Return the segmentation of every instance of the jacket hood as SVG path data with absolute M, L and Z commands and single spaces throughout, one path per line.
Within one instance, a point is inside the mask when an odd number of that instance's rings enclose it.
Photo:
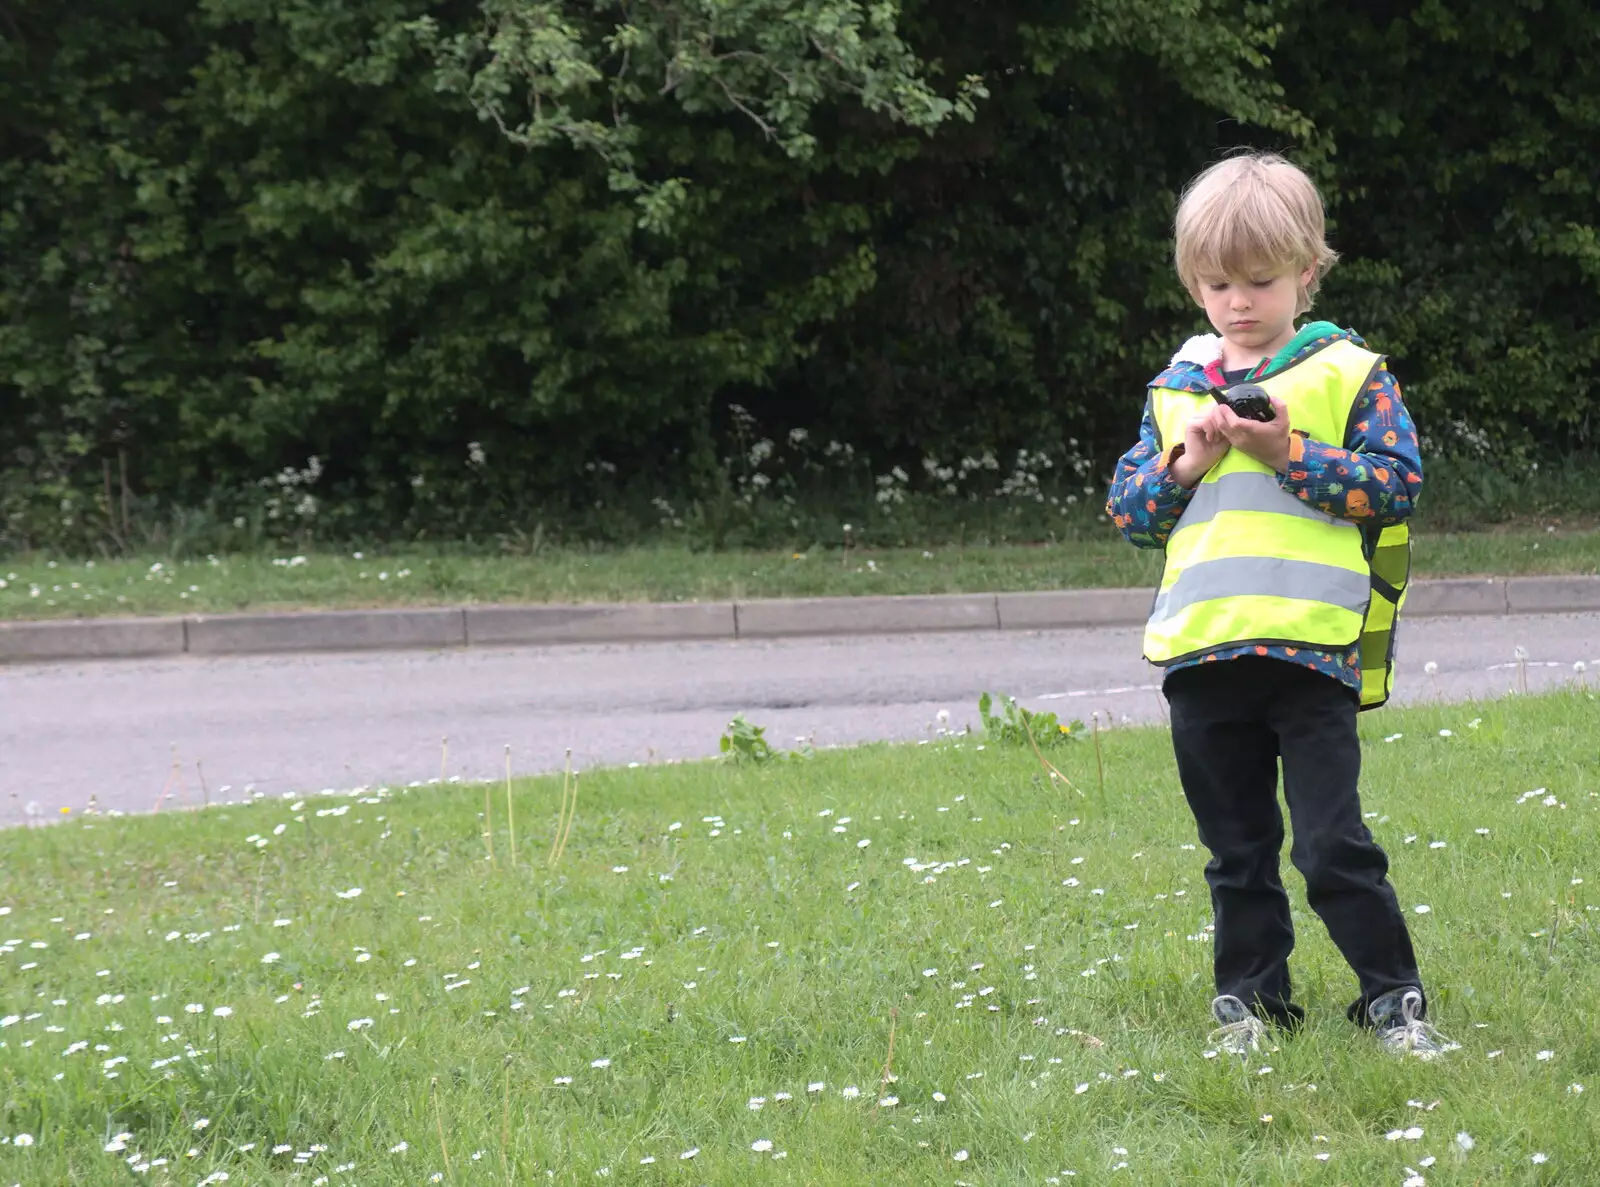
M 1202 393 L 1225 384 L 1221 369 L 1222 339 L 1217 334 L 1190 337 L 1172 357 L 1168 367 L 1151 381 L 1149 386 L 1195 393 Z M 1366 342 L 1352 330 L 1340 328 L 1328 321 L 1313 321 L 1301 328 L 1290 342 L 1251 373 L 1249 378 L 1253 380 L 1269 376 L 1308 354 L 1338 340 L 1347 340 L 1365 349 Z

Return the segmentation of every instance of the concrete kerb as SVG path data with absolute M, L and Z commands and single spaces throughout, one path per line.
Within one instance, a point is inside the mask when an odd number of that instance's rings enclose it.
M 186 647 L 186 621 L 181 618 L 148 618 L 144 619 L 112 619 L 59 622 L 54 621 L 0 622 L 0 663 L 164 656 L 182 654 Z
M 991 630 L 1036 630 L 1136 626 L 1145 620 L 1153 591 L 1139 588 L 969 595 L 792 599 L 712 603 L 470 607 L 132 619 L 0 622 L 0 664 L 118 658 L 418 648 L 437 649 L 504 645 L 754 639 L 825 635 Z M 1406 607 L 1408 617 L 1600 612 L 1600 576 L 1429 580 L 1414 583 Z
M 1562 577 L 1511 578 L 1507 580 L 1507 610 L 1511 614 L 1581 612 L 1600 608 L 1600 577 Z
M 464 610 L 458 608 L 234 615 L 197 617 L 187 619 L 187 652 L 199 655 L 317 651 L 465 647 L 467 642 Z
M 1408 593 L 1404 611 L 1407 616 L 1488 615 L 1508 614 L 1507 581 L 1503 578 L 1475 579 L 1446 579 L 1414 583 Z M 1596 580 L 1594 604 L 1600 608 L 1600 580 Z
M 739 639 L 807 635 L 868 634 L 998 629 L 1000 625 L 995 594 L 882 597 L 870 596 L 844 598 L 774 599 L 735 603 L 736 628 Z
M 736 638 L 736 616 L 733 602 L 711 603 L 594 605 L 556 605 L 469 607 L 465 611 L 467 646 L 519 645 L 600 642 L 680 641 Z
M 1002 630 L 1037 630 L 1058 628 L 1063 622 L 1082 627 L 1139 625 L 1147 620 L 1155 591 L 1145 588 L 1117 589 L 1075 590 L 999 594 L 996 599 L 999 625 Z

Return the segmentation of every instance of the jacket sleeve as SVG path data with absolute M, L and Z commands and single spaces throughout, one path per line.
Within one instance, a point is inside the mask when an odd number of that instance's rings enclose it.
M 1423 480 L 1417 428 L 1401 400 L 1397 382 L 1386 368 L 1379 368 L 1353 406 L 1343 447 L 1311 440 L 1301 433 L 1290 434 L 1290 465 L 1280 480 L 1283 489 L 1327 514 L 1380 527 L 1392 526 L 1410 517 Z
M 1168 467 L 1168 451 L 1162 449 L 1153 416 L 1147 407 L 1141 423 L 1139 441 L 1118 460 L 1105 510 L 1129 542 L 1141 548 L 1163 548 L 1194 493 L 1173 480 Z

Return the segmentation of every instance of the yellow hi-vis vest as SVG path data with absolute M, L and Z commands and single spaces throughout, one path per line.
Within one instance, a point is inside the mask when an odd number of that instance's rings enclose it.
M 1145 633 L 1145 657 L 1161 667 L 1227 647 L 1256 644 L 1339 651 L 1361 643 L 1362 709 L 1385 703 L 1392 687 L 1395 621 L 1404 599 L 1410 566 L 1409 534 L 1404 524 L 1377 532 L 1352 520 L 1333 517 L 1286 493 L 1270 468 L 1234 448 L 1205 475 L 1167 542 L 1164 574 Z M 1343 443 L 1353 404 L 1383 359 L 1347 340 L 1337 340 L 1256 383 L 1287 405 L 1291 427 L 1317 441 Z M 1164 449 L 1182 440 L 1187 423 L 1214 403 L 1211 394 L 1157 387 L 1150 390 L 1151 409 Z

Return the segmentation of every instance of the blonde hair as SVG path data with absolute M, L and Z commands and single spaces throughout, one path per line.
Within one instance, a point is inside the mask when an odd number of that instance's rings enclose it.
M 1188 184 L 1182 195 L 1175 218 L 1175 262 L 1180 279 L 1190 294 L 1197 294 L 1202 277 L 1244 277 L 1254 267 L 1313 269 L 1312 277 L 1298 297 L 1296 314 L 1308 311 L 1321 281 L 1338 257 L 1325 241 L 1325 217 L 1321 198 L 1312 180 L 1299 168 L 1275 153 L 1252 152 L 1231 156 L 1208 167 Z

